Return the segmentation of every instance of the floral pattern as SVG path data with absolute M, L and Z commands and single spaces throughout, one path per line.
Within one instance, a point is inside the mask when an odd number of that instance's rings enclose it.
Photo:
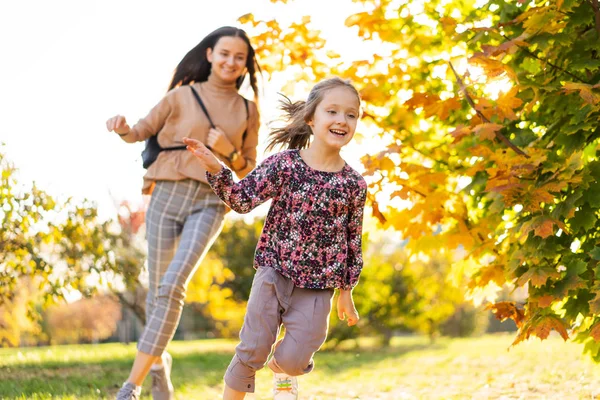
M 207 179 L 216 194 L 230 207 L 238 213 L 246 213 L 268 200 L 273 199 L 255 252 L 254 267 L 265 266 L 273 267 L 283 275 L 291 279 L 297 287 L 318 289 L 337 288 L 348 290 L 356 286 L 363 266 L 362 251 L 362 228 L 364 207 L 367 191 L 367 185 L 363 177 L 347 164 L 339 172 L 326 172 L 313 169 L 304 162 L 298 150 L 286 150 L 269 157 L 238 183 L 234 182 L 231 171 L 225 167 L 217 174 L 207 173 Z

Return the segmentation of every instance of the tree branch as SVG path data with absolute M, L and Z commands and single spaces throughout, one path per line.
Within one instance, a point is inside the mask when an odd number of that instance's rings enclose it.
M 593 10 L 595 14 L 595 27 L 598 34 L 600 37 L 600 0 L 587 0 L 588 4 L 589 3 Z
M 583 83 L 588 83 L 588 82 L 561 67 L 558 66 L 547 60 L 541 58 L 532 52 L 526 47 L 516 44 L 516 46 L 523 50 L 527 55 L 545 63 L 549 65 L 553 68 L 562 72 L 570 76 L 576 80 Z M 500 35 L 507 41 L 513 40 L 501 33 Z
M 463 81 L 457 73 L 453 66 L 451 62 L 449 62 L 450 67 L 456 77 L 460 87 L 465 97 L 469 104 L 475 111 L 482 121 L 487 123 L 491 123 L 489 119 L 478 110 L 477 109 L 473 100 L 470 96 Z M 506 145 L 518 154 L 525 156 L 527 158 L 531 158 L 527 154 L 515 145 L 507 138 L 498 131 L 496 131 L 495 136 Z

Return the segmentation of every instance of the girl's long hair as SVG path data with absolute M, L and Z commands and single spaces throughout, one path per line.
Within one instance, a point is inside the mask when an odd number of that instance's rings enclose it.
M 247 72 L 239 77 L 236 82 L 236 86 L 239 90 L 247 74 L 250 78 L 250 84 L 253 90 L 255 101 L 258 97 L 257 80 L 256 73 L 260 68 L 255 57 L 255 51 L 245 31 L 241 29 L 229 26 L 225 26 L 217 29 L 208 35 L 197 45 L 186 54 L 177 66 L 168 89 L 170 90 L 176 87 L 189 84 L 193 82 L 203 82 L 207 80 L 211 70 L 211 63 L 208 61 L 206 53 L 209 48 L 214 49 L 217 42 L 222 36 L 239 37 L 248 45 L 248 53 L 246 63 L 246 68 Z
M 285 126 L 272 129 L 269 135 L 267 146 L 267 151 L 271 150 L 277 147 L 285 147 L 288 149 L 301 149 L 309 147 L 312 130 L 308 123 L 313 118 L 316 108 L 323 98 L 325 93 L 330 90 L 339 87 L 344 87 L 348 88 L 356 94 L 360 105 L 360 96 L 357 90 L 348 80 L 344 80 L 338 77 L 333 77 L 324 80 L 315 85 L 310 92 L 306 101 L 301 101 L 293 102 L 285 96 L 280 102 L 280 108 L 284 114 L 284 119 L 288 122 Z

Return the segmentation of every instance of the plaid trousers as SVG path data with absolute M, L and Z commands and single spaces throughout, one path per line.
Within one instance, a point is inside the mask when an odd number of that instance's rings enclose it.
M 146 325 L 136 347 L 141 352 L 157 356 L 161 355 L 174 334 L 180 319 L 188 283 L 200 262 L 218 235 L 222 227 L 226 207 L 207 184 L 191 179 L 176 181 L 157 181 L 154 189 L 146 216 L 146 233 L 148 244 L 149 289 L 146 302 Z

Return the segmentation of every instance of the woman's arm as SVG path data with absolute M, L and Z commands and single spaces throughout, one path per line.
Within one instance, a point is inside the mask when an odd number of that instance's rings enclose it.
M 125 117 L 120 115 L 110 118 L 107 122 L 107 129 L 116 133 L 126 142 L 130 143 L 143 141 L 156 134 L 161 130 L 164 125 L 165 121 L 172 110 L 170 98 L 171 91 L 155 106 L 151 109 L 147 116 L 139 120 L 134 126 L 130 128 L 126 121 Z

